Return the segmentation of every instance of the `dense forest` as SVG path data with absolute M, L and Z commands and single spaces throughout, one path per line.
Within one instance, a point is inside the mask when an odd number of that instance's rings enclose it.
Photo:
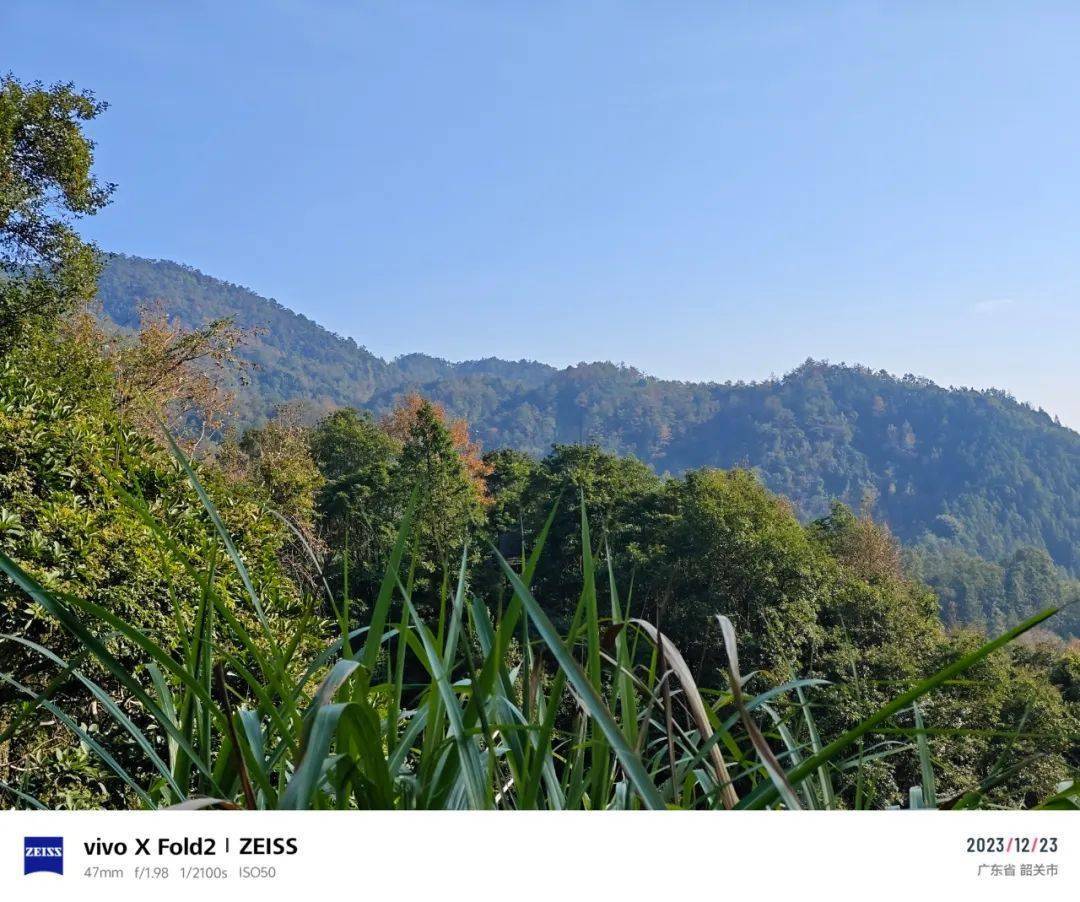
M 490 359 L 455 364 L 418 354 L 388 362 L 276 303 L 178 264 L 118 256 L 110 258 L 101 276 L 99 296 L 107 320 L 129 330 L 138 326 L 141 308 L 153 304 L 190 329 L 227 317 L 249 334 L 238 354 L 249 363 L 245 385 L 235 384 L 244 426 L 266 421 L 281 404 L 302 400 L 315 417 L 335 407 L 360 407 L 382 416 L 413 391 L 442 404 L 451 416 L 467 419 L 474 437 L 487 449 L 508 447 L 541 457 L 555 444 L 590 443 L 617 454 L 634 456 L 660 473 L 678 474 L 700 467 L 751 467 L 768 488 L 790 500 L 804 521 L 828 514 L 834 499 L 874 513 L 906 544 L 932 540 L 998 563 L 1026 546 L 1042 550 L 1069 573 L 1080 574 L 1080 435 L 1001 392 L 942 388 L 924 379 L 810 361 L 779 380 L 759 383 L 702 384 L 656 380 L 629 368 L 606 363 L 583 364 L 561 370 L 533 362 Z
M 0 482 L 0 799 L 5 807 L 439 808 L 654 809 L 1080 807 L 1080 648 L 1067 640 L 1072 587 L 1050 555 L 1069 566 L 1077 511 L 1076 435 L 997 393 L 957 392 L 850 368 L 810 364 L 778 383 L 721 386 L 664 384 L 607 364 L 561 370 L 492 360 L 454 365 L 418 356 L 387 363 L 284 309 L 175 265 L 101 256 L 73 227 L 107 203 L 111 188 L 96 181 L 83 124 L 105 110 L 91 93 L 6 79 L 0 83 Z M 262 398 L 261 415 L 236 428 L 245 397 Z M 144 296 L 189 319 L 133 310 Z M 165 289 L 185 284 L 186 309 Z M 924 538 L 905 552 L 894 534 Z M 994 564 L 964 549 L 1007 555 Z

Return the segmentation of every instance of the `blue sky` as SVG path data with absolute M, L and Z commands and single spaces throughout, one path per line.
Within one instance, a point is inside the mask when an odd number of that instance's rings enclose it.
M 417 350 L 455 359 L 494 355 L 564 364 L 597 359 L 624 361 L 658 376 L 691 380 L 759 378 L 788 371 L 809 356 L 925 375 L 945 384 L 1003 387 L 1080 428 L 1080 61 L 1080 8 L 1073 4 L 918 3 L 456 2 L 65 3 L 6 0 L 0 10 L 5 65 L 21 79 L 74 80 L 113 104 L 94 128 L 101 176 L 119 184 L 114 203 L 85 228 L 104 248 L 181 261 L 259 291 L 388 357 Z

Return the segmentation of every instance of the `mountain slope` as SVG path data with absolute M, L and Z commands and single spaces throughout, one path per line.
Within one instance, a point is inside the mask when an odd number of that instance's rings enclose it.
M 187 327 L 196 327 L 216 318 L 232 317 L 238 326 L 254 332 L 240 354 L 254 366 L 248 371 L 249 385 L 235 385 L 244 426 L 267 419 L 279 404 L 302 399 L 317 410 L 365 404 L 377 391 L 392 390 L 458 375 L 499 376 L 515 385 L 538 386 L 555 369 L 530 361 L 509 362 L 492 358 L 458 364 L 420 354 L 407 355 L 389 364 L 349 338 L 336 335 L 306 317 L 238 285 L 218 280 L 179 263 L 113 254 L 100 275 L 98 297 L 107 318 L 126 330 L 138 326 L 140 308 L 158 306 Z
M 301 399 L 320 409 L 349 404 L 383 413 L 407 390 L 417 389 L 468 420 L 485 447 L 509 446 L 541 455 L 555 442 L 593 441 L 614 452 L 637 455 L 663 473 L 704 466 L 752 466 L 770 488 L 788 497 L 803 516 L 820 516 L 836 498 L 858 507 L 868 502 L 905 542 L 930 537 L 995 561 L 1025 545 L 1045 549 L 1061 567 L 1080 573 L 1080 435 L 1001 392 L 943 388 L 923 379 L 810 361 L 780 380 L 757 383 L 694 383 L 656 380 L 630 368 L 602 362 L 558 370 L 535 362 L 494 359 L 454 363 L 415 353 L 389 362 L 272 301 L 174 263 L 115 256 L 101 278 L 100 296 L 106 315 L 122 327 L 136 325 L 138 305 L 155 300 L 189 326 L 217 317 L 234 316 L 239 326 L 264 328 L 243 353 L 256 365 L 238 404 L 246 423 L 264 419 L 279 403 Z

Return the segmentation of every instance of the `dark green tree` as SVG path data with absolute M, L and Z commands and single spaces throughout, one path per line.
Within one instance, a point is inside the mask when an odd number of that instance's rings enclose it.
M 350 408 L 335 411 L 320 421 L 312 431 L 309 438 L 312 456 L 324 477 L 331 482 L 362 471 L 367 467 L 381 463 L 383 471 L 388 471 L 397 450 L 395 443 L 375 422 L 371 414 Z M 380 485 L 389 485 L 388 480 L 383 480 Z
M 760 669 L 767 680 L 787 680 L 812 658 L 813 649 L 822 639 L 817 612 L 827 600 L 831 583 L 828 557 L 813 544 L 787 504 L 769 493 L 748 470 L 705 470 L 688 473 L 685 479 L 668 486 L 666 502 L 672 521 L 662 554 L 646 569 L 651 607 L 658 608 L 663 629 L 685 643 L 684 655 L 697 665 L 705 678 L 715 680 L 725 666 L 714 615 L 723 613 L 733 621 L 743 644 L 744 670 Z
M 528 554 L 528 529 L 532 528 L 531 506 L 528 492 L 531 482 L 538 470 L 538 462 L 530 455 L 510 449 L 501 449 L 484 455 L 484 460 L 490 470 L 486 480 L 486 492 L 491 501 L 487 513 L 488 528 L 501 554 L 510 561 L 518 561 Z
M 657 511 L 663 483 L 648 466 L 632 457 L 619 457 L 593 445 L 566 445 L 556 445 L 535 469 L 523 494 L 528 501 L 520 506 L 520 516 L 525 526 L 523 537 L 526 549 L 530 549 L 552 509 L 559 504 L 534 580 L 537 597 L 557 619 L 564 620 L 575 608 L 582 581 L 581 504 L 584 499 L 596 559 L 603 562 L 606 551 L 611 551 L 619 584 L 627 588 L 637 566 L 651 556 L 647 547 L 659 531 L 651 522 Z M 598 579 L 598 592 L 606 597 L 608 581 L 606 577 Z
M 363 601 L 373 595 L 384 571 L 403 509 L 396 483 L 400 446 L 377 425 L 369 414 L 344 408 L 331 414 L 316 425 L 309 435 L 311 453 L 325 481 L 316 498 L 317 519 L 325 542 L 333 555 L 329 575 L 335 594 L 344 593 L 347 568 L 349 594 Z
M 397 491 L 403 495 L 416 493 L 418 500 L 416 515 L 417 556 L 419 587 L 434 590 L 442 578 L 454 570 L 470 532 L 482 525 L 484 516 L 483 501 L 447 426 L 437 410 L 425 400 L 418 407 L 405 429 L 398 470 Z
M 440 410 L 422 399 L 410 398 L 380 425 L 368 415 L 352 410 L 338 410 L 321 421 L 312 431 L 309 440 L 314 460 L 327 481 L 318 494 L 317 509 L 325 540 L 338 553 L 332 569 L 337 591 L 343 590 L 347 555 L 350 595 L 364 601 L 377 590 L 397 534 L 398 525 L 414 493 L 417 503 L 412 553 L 418 605 L 428 604 L 451 569 L 455 573 L 469 534 L 484 524 L 484 484 L 473 478 L 469 469 L 468 446 L 456 439 Z
M 46 87 L 40 83 L 22 84 L 10 75 L 0 80 L 0 352 L 10 346 L 30 323 L 44 323 L 94 297 L 99 267 L 95 248 L 76 233 L 71 224 L 79 217 L 95 213 L 105 205 L 114 186 L 99 183 L 92 173 L 94 143 L 83 132 L 83 124 L 99 115 L 106 107 L 89 92 L 77 90 L 71 83 Z

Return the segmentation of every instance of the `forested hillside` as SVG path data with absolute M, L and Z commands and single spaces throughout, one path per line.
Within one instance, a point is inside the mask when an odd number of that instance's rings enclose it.
M 543 456 L 556 442 L 590 442 L 617 453 L 634 455 L 659 471 L 677 474 L 696 467 L 746 465 L 757 470 L 766 486 L 790 499 L 806 519 L 826 514 L 833 499 L 872 509 L 906 543 L 934 537 L 964 551 L 997 561 L 1028 545 L 1043 550 L 1072 573 L 1080 572 L 1080 435 L 1001 392 L 942 388 L 924 379 L 810 361 L 780 380 L 757 383 L 696 383 L 655 380 L 631 368 L 605 363 L 584 364 L 560 370 L 535 362 L 489 359 L 456 364 L 416 353 L 389 362 L 271 300 L 175 263 L 115 256 L 101 276 L 99 294 L 107 317 L 122 327 L 137 325 L 139 306 L 157 303 L 188 327 L 231 316 L 239 327 L 256 330 L 240 353 L 255 365 L 247 371 L 248 385 L 237 386 L 244 426 L 263 421 L 283 402 L 302 400 L 319 413 L 338 406 L 357 406 L 385 414 L 407 391 L 418 390 L 469 422 L 474 436 L 487 449 L 510 447 Z
M 139 326 L 140 311 L 157 307 L 190 329 L 216 319 L 231 318 L 237 327 L 249 331 L 240 355 L 253 366 L 245 372 L 248 385 L 234 384 L 244 425 L 253 425 L 268 419 L 281 404 L 301 399 L 318 411 L 343 406 L 367 404 L 377 393 L 448 379 L 496 378 L 514 386 L 532 387 L 541 383 L 555 370 L 543 364 L 492 359 L 456 364 L 419 354 L 406 355 L 389 364 L 352 340 L 335 335 L 311 320 L 245 288 L 204 275 L 193 268 L 170 262 L 118 255 L 112 256 L 99 278 L 99 297 L 108 320 L 127 330 Z

